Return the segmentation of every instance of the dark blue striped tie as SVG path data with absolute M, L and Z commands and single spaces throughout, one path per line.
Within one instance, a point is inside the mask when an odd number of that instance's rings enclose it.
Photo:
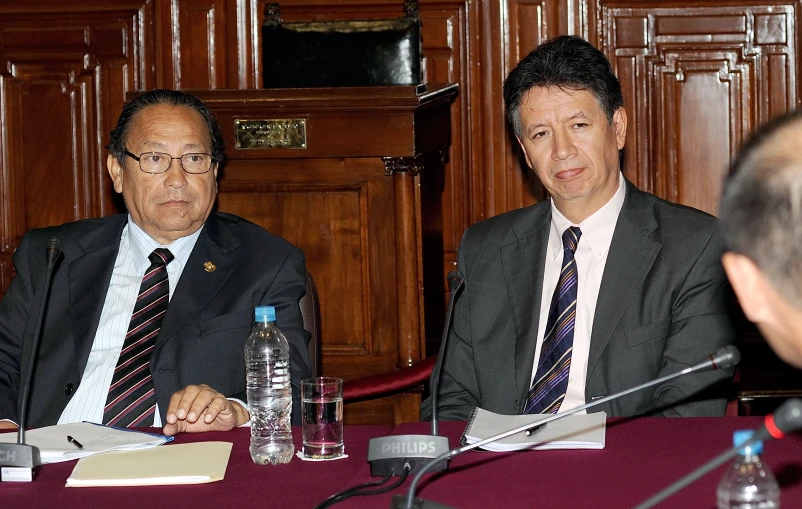
M 524 410 L 524 414 L 536 414 L 557 413 L 565 396 L 567 388 L 574 334 L 578 281 L 577 269 L 574 256 L 581 234 L 579 227 L 569 227 L 562 235 L 564 257 L 559 280 L 551 304 L 536 374 L 530 389 L 526 406 Z
M 167 309 L 169 297 L 169 281 L 166 266 L 174 258 L 168 249 L 159 248 L 149 255 L 151 263 L 144 275 L 121 353 L 117 363 L 104 410 L 103 423 L 120 427 L 149 426 L 153 424 L 156 405 L 156 399 L 150 371 L 150 360 L 164 315 Z

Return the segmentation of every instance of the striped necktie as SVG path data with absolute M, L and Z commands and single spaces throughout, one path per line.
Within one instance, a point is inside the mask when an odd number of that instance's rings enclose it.
M 524 414 L 538 414 L 557 413 L 564 398 L 567 388 L 574 334 L 578 281 L 577 267 L 574 256 L 581 234 L 579 227 L 569 227 L 562 235 L 564 257 L 560 275 L 551 304 L 536 374 L 528 395 L 527 403 L 524 410 Z
M 169 281 L 166 266 L 174 257 L 168 249 L 158 248 L 149 255 L 151 264 L 144 274 L 126 337 L 115 370 L 104 410 L 103 424 L 121 427 L 149 426 L 153 424 L 156 405 L 156 398 L 150 370 L 150 360 L 169 300 Z

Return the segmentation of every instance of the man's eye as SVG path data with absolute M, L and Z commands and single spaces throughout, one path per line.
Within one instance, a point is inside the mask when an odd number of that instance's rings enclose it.
M 192 163 L 197 163 L 202 161 L 202 156 L 195 154 L 189 154 L 186 156 L 187 162 Z
M 544 137 L 547 133 L 544 131 L 540 131 L 542 132 L 537 132 L 533 135 L 533 139 L 540 139 Z
M 147 156 L 146 161 L 149 163 L 156 164 L 160 163 L 163 159 L 163 157 L 158 154 L 151 154 Z
M 573 126 L 576 128 L 584 128 L 588 126 L 588 124 L 586 123 L 578 123 Z

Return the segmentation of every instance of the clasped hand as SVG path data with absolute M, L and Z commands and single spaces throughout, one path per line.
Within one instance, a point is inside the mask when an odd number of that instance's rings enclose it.
M 191 385 L 173 394 L 170 400 L 165 420 L 163 431 L 165 435 L 174 435 L 183 432 L 228 431 L 247 422 L 250 418 L 248 411 L 237 402 L 228 400 L 223 394 L 218 392 L 207 385 Z

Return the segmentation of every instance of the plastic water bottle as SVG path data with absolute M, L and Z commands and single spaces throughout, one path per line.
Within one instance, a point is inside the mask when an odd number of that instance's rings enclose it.
M 270 464 L 281 464 L 290 462 L 294 453 L 291 425 L 292 400 L 289 355 L 289 346 L 285 337 L 275 325 L 275 308 L 271 306 L 260 306 L 255 308 L 255 324 L 245 347 L 245 355 L 247 379 L 247 395 L 251 416 L 251 432 L 250 453 L 254 462 L 261 465 Z
M 718 486 L 717 493 L 718 509 L 775 509 L 780 507 L 780 488 L 775 477 L 771 472 L 762 462 L 758 455 L 762 452 L 762 442 L 756 441 L 740 450 L 740 454 L 724 476 Z M 733 445 L 737 447 L 746 442 L 753 434 L 753 430 L 742 430 L 734 432 L 733 439 Z

